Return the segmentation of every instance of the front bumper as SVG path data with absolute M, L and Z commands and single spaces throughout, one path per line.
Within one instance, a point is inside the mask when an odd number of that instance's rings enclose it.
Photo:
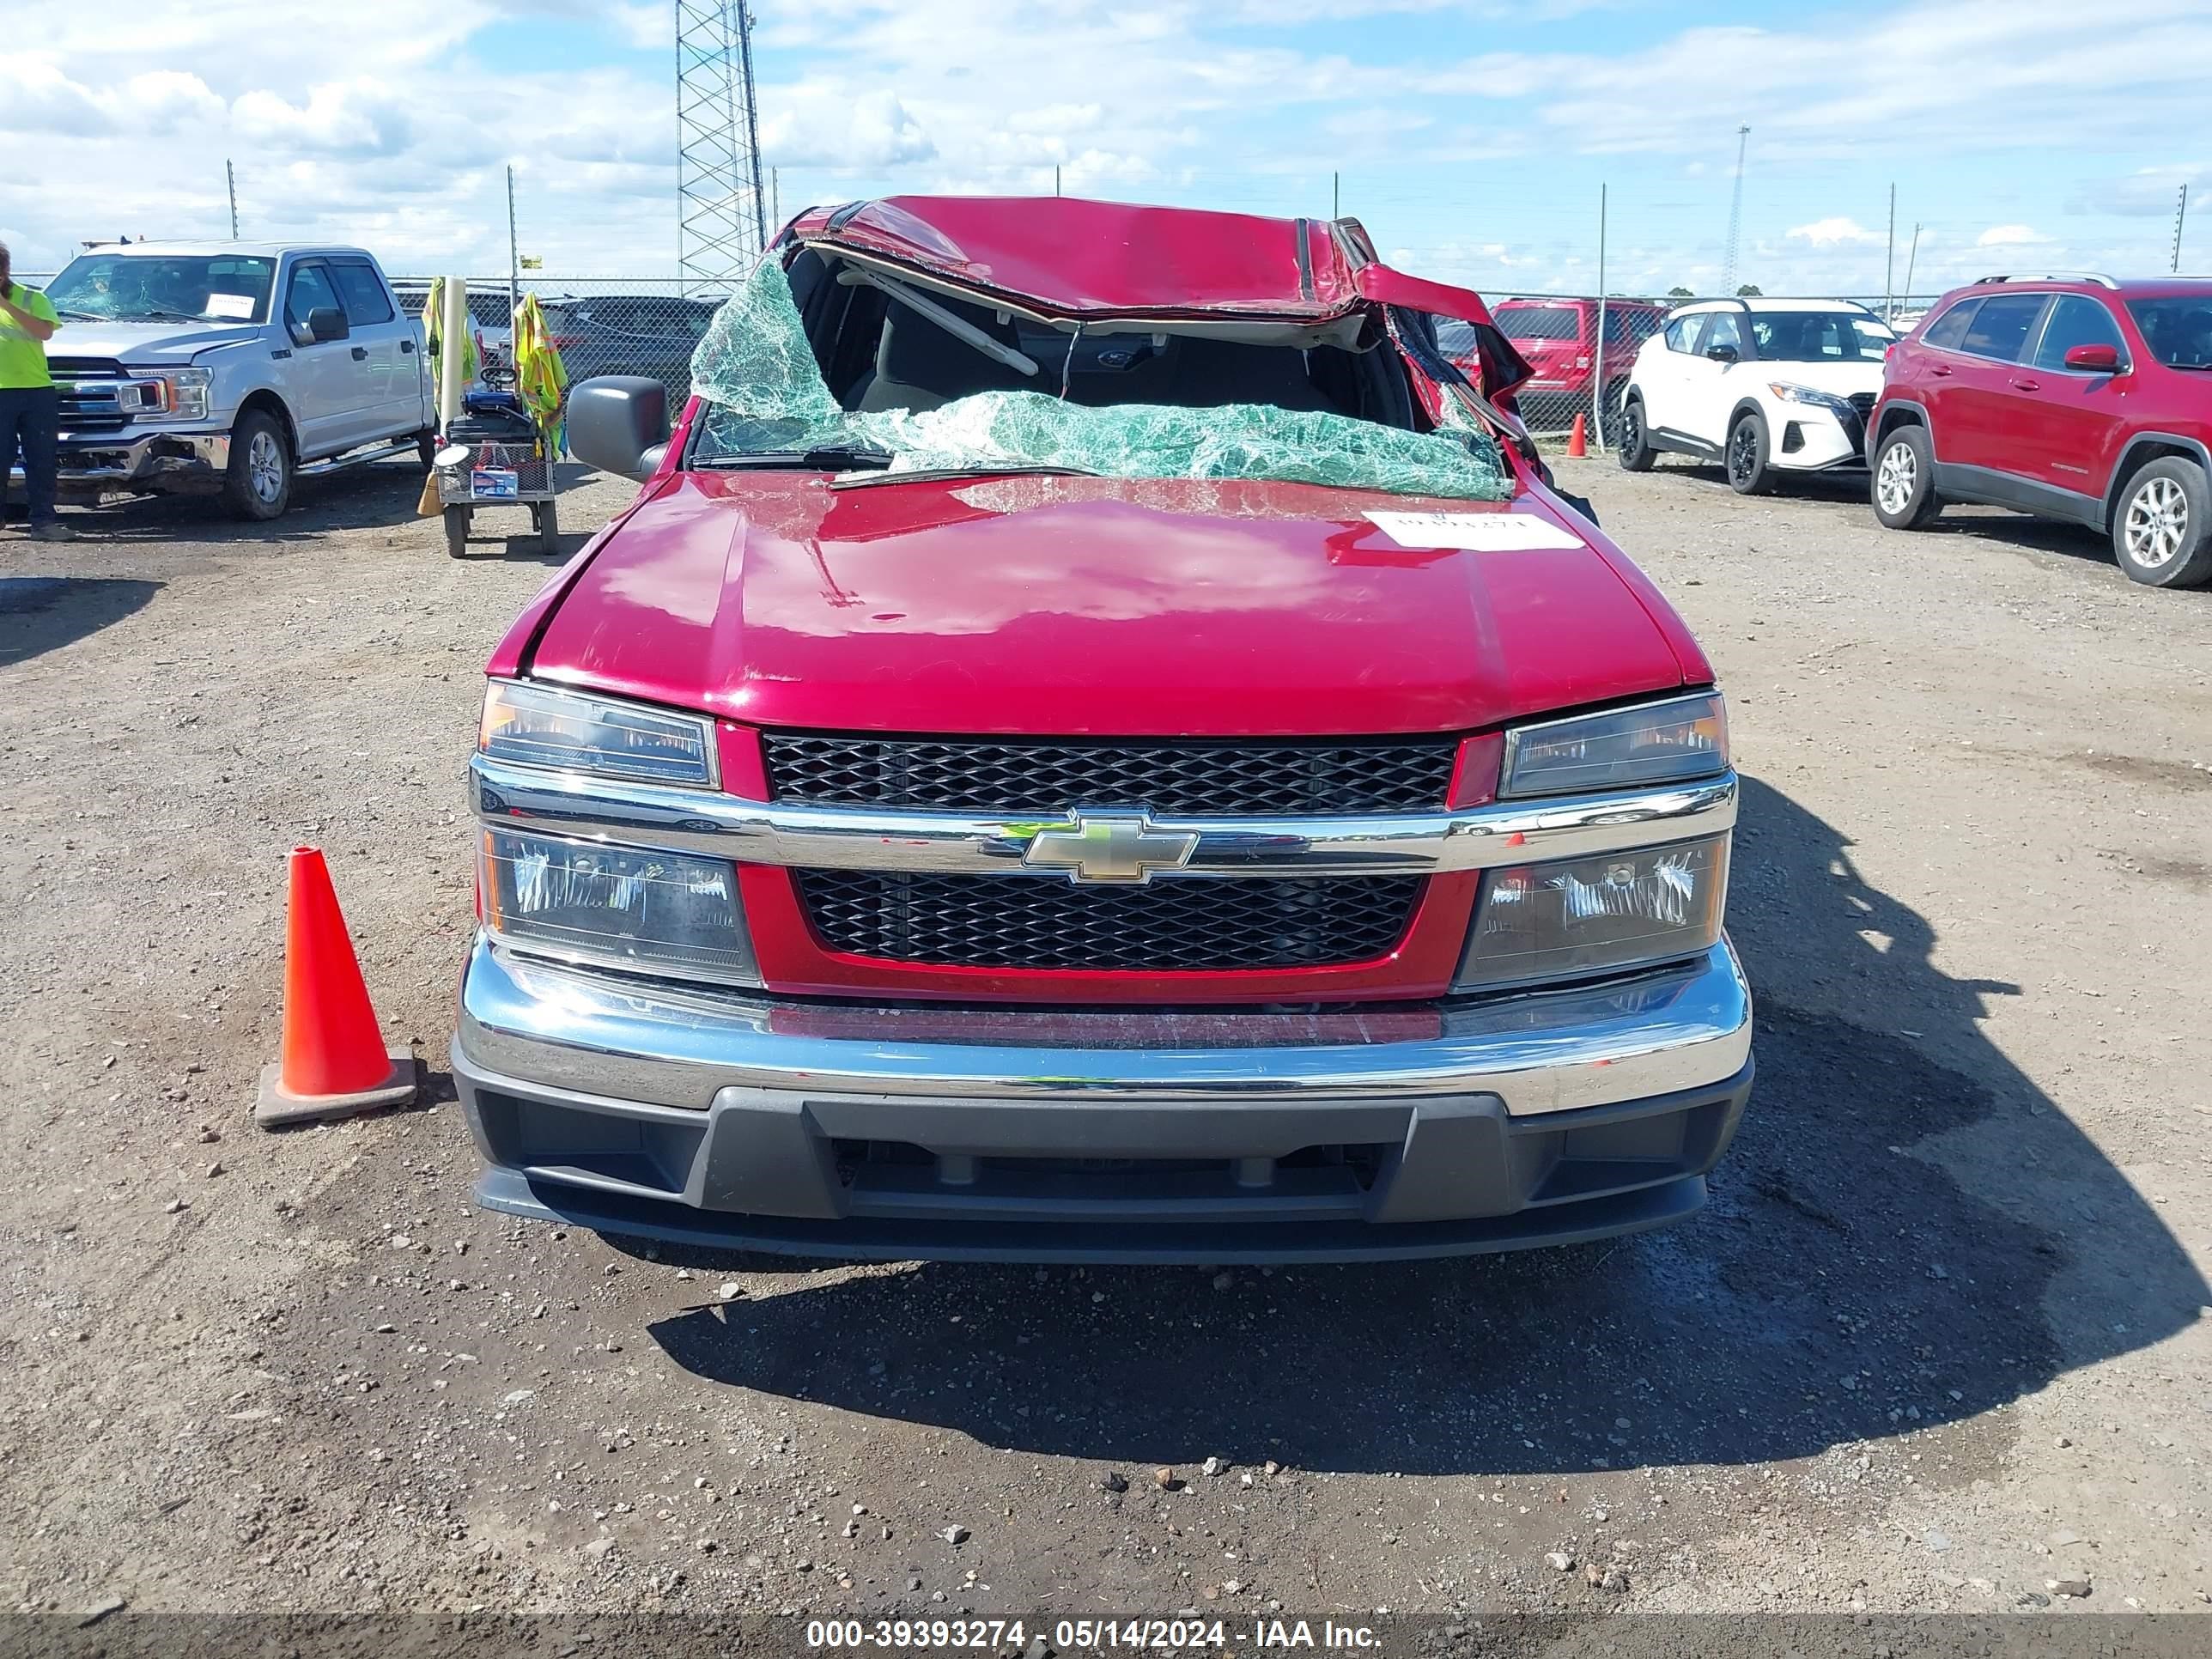
M 1775 467 L 1795 471 L 1861 471 L 1867 465 L 1865 422 L 1855 408 L 1838 412 L 1814 405 L 1781 403 L 1770 429 L 1776 434 L 1769 461 Z
M 230 441 L 228 432 L 126 431 L 113 434 L 62 432 L 58 440 L 58 492 L 64 500 L 87 500 L 112 492 L 214 493 L 221 489 L 228 465 Z M 11 469 L 8 483 L 11 493 L 21 493 L 25 477 L 20 465 Z
M 846 1257 L 1232 1262 L 1421 1257 L 1586 1240 L 1661 1224 L 1696 1211 L 1750 1091 L 1750 1001 L 1738 963 L 1725 943 L 1698 961 L 1607 984 L 1340 1013 L 863 1007 L 710 992 L 537 962 L 478 939 L 467 963 L 453 1060 L 457 1088 L 489 1168 L 477 1190 L 488 1207 L 604 1230 L 715 1246 Z

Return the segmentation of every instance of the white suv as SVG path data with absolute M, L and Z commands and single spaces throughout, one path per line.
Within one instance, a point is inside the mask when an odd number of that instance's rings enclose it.
M 1883 385 L 1884 357 L 1897 335 L 1866 307 L 1842 301 L 1750 298 L 1703 301 L 1679 307 L 1638 351 L 1625 392 L 1618 457 L 1626 470 L 1644 471 L 1660 453 L 1680 453 L 1722 461 L 1732 489 L 1748 495 L 1769 488 L 1777 472 L 1864 469 L 1866 420 Z

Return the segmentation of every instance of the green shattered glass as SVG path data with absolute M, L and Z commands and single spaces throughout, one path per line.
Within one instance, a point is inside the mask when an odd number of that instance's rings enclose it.
M 841 410 L 823 380 L 780 264 L 762 260 L 718 313 L 694 354 L 693 389 L 711 404 L 704 436 L 717 453 L 860 447 L 888 452 L 891 472 L 1057 467 L 1113 477 L 1271 480 L 1463 500 L 1502 501 L 1510 493 L 1509 477 L 1492 438 L 1471 422 L 1424 434 L 1340 415 L 1250 404 L 1200 408 L 1133 404 L 1091 408 L 1037 392 L 988 392 L 951 400 L 935 409 L 854 413 Z

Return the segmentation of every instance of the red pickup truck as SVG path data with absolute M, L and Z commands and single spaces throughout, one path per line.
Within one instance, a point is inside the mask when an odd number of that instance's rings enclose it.
M 1476 295 L 1386 267 L 1357 221 L 1294 221 L 1075 201 L 897 198 L 802 214 L 708 333 L 672 431 L 657 380 L 591 380 L 571 398 L 571 447 L 643 488 L 530 605 L 495 653 L 471 787 L 482 856 L 453 1070 L 486 1164 L 477 1197 L 495 1210 L 692 1243 L 840 1256 L 1205 1262 L 1415 1257 L 1586 1240 L 1668 1223 L 1698 1210 L 1751 1087 L 1749 994 L 1722 926 L 1737 787 L 1712 668 L 1675 613 L 1630 560 L 1553 489 L 1510 405 L 1525 367 Z M 1471 375 L 1438 351 L 1439 323 L 1475 331 Z

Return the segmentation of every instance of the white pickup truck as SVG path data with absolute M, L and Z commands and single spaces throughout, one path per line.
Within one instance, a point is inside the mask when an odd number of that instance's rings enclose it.
M 374 258 L 356 248 L 254 242 L 146 242 L 96 246 L 73 261 L 45 289 L 61 320 L 47 351 L 60 398 L 59 486 L 64 499 L 88 500 L 114 493 L 219 494 L 234 516 L 271 520 L 287 510 L 295 478 L 413 451 L 427 469 L 435 447 L 434 391 L 420 325 L 406 315 Z

